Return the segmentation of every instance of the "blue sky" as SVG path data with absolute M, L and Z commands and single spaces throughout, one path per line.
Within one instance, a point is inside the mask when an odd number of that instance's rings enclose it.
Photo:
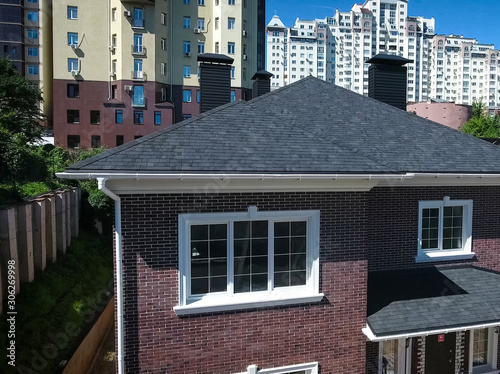
M 436 21 L 436 33 L 441 34 L 448 34 L 452 33 L 466 37 L 475 37 L 480 43 L 495 44 L 496 49 L 500 49 L 500 0 L 409 0 L 408 10 L 410 16 L 422 16 L 428 18 L 434 17 Z M 282 21 L 289 27 L 293 26 L 296 18 L 307 19 L 322 18 L 333 15 L 336 9 L 343 11 L 348 11 L 356 1 L 348 0 L 266 0 L 266 17 L 268 23 L 275 13 L 279 15 Z M 358 3 L 364 3 L 364 1 L 357 0 Z

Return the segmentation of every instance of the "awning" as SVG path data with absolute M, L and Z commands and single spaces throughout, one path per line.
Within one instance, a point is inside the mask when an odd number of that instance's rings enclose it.
M 368 311 L 367 326 L 362 330 L 371 341 L 390 340 L 405 337 L 422 336 L 487 327 L 500 326 L 500 273 L 476 267 L 466 267 L 438 269 L 434 267 L 413 270 L 378 272 L 369 273 L 368 280 Z

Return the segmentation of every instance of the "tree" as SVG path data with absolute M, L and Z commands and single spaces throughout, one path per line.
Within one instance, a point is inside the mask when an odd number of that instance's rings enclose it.
M 41 138 L 41 133 L 43 129 L 43 125 L 44 117 L 41 112 L 42 97 L 41 92 L 37 87 L 33 87 L 28 80 L 21 75 L 14 67 L 9 59 L 2 58 L 0 61 L 0 152 L 3 161 L 0 164 L 0 180 L 14 182 L 23 174 L 19 172 L 23 164 L 27 163 L 26 158 L 29 153 L 29 145 Z
M 472 108 L 472 118 L 463 125 L 460 130 L 471 135 L 482 138 L 500 138 L 500 116 L 490 117 L 486 109 L 486 105 L 480 101 L 478 102 L 474 102 Z

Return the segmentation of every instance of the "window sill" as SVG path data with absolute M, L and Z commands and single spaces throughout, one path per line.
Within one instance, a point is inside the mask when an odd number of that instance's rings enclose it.
M 442 261 L 465 260 L 472 259 L 476 254 L 472 252 L 456 251 L 436 251 L 434 252 L 423 252 L 416 256 L 415 259 L 416 263 L 420 263 Z
M 491 365 L 484 365 L 484 366 L 473 368 L 472 373 L 473 374 L 499 374 L 499 370 L 497 369 L 493 369 L 492 370 Z
M 178 316 L 226 311 L 267 307 L 320 302 L 325 295 L 321 293 L 315 294 L 309 294 L 294 294 L 293 296 L 283 297 L 278 297 L 275 295 L 268 294 L 267 296 L 251 297 L 247 294 L 241 296 L 220 300 L 202 300 L 191 303 L 185 306 L 174 306 L 174 311 Z

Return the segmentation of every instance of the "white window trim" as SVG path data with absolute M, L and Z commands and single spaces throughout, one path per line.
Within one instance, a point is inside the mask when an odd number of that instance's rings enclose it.
M 488 356 L 487 360 L 488 364 L 479 366 L 473 368 L 473 343 L 474 341 L 473 336 L 474 330 L 470 330 L 469 345 L 469 373 L 476 374 L 498 374 L 497 365 L 498 339 L 498 334 L 495 332 L 496 328 L 492 327 L 488 329 Z
M 319 292 L 319 222 L 320 212 L 316 210 L 312 211 L 270 211 L 258 212 L 256 207 L 249 207 L 248 212 L 230 213 L 179 214 L 179 305 L 174 307 L 176 315 L 183 315 L 197 313 L 204 313 L 252 308 L 317 302 L 321 301 L 324 295 Z M 198 296 L 190 296 L 190 259 L 189 252 L 190 244 L 189 240 L 190 234 L 189 228 L 191 224 L 209 224 L 226 223 L 244 220 L 295 221 L 304 220 L 308 221 L 307 242 L 307 278 L 305 286 L 281 287 L 267 291 L 232 294 L 228 287 L 228 291 Z M 233 254 L 229 251 L 228 262 L 229 266 L 228 281 L 231 277 L 232 270 Z M 228 245 L 232 246 L 232 230 L 229 230 Z M 269 250 L 269 256 L 273 256 L 272 246 Z M 272 238 L 272 231 L 269 238 Z
M 398 362 L 403 363 L 402 365 L 398 365 L 397 370 L 397 374 L 402 374 L 409 373 L 411 369 L 411 344 L 413 340 L 409 339 L 408 347 L 406 347 L 406 338 L 398 338 Z M 379 341 L 379 356 L 378 373 L 382 374 L 383 347 L 384 341 Z
M 473 204 L 472 200 L 451 200 L 447 196 L 442 199 L 444 200 L 426 201 L 419 201 L 418 232 L 418 253 L 414 260 L 418 263 L 427 262 L 458 260 L 472 259 L 476 255 L 472 251 L 472 216 Z M 426 208 L 440 208 L 440 217 L 442 217 L 442 208 L 449 206 L 464 206 L 463 221 L 463 250 L 421 249 L 422 237 L 422 211 Z M 442 221 L 440 218 L 439 227 L 439 245 L 442 246 Z
M 248 366 L 247 371 L 237 374 L 284 374 L 308 370 L 310 371 L 306 374 L 318 374 L 318 362 L 312 362 L 310 363 L 302 364 L 286 366 L 277 368 L 270 369 L 266 369 L 258 370 L 258 367 L 256 365 L 252 365 Z

